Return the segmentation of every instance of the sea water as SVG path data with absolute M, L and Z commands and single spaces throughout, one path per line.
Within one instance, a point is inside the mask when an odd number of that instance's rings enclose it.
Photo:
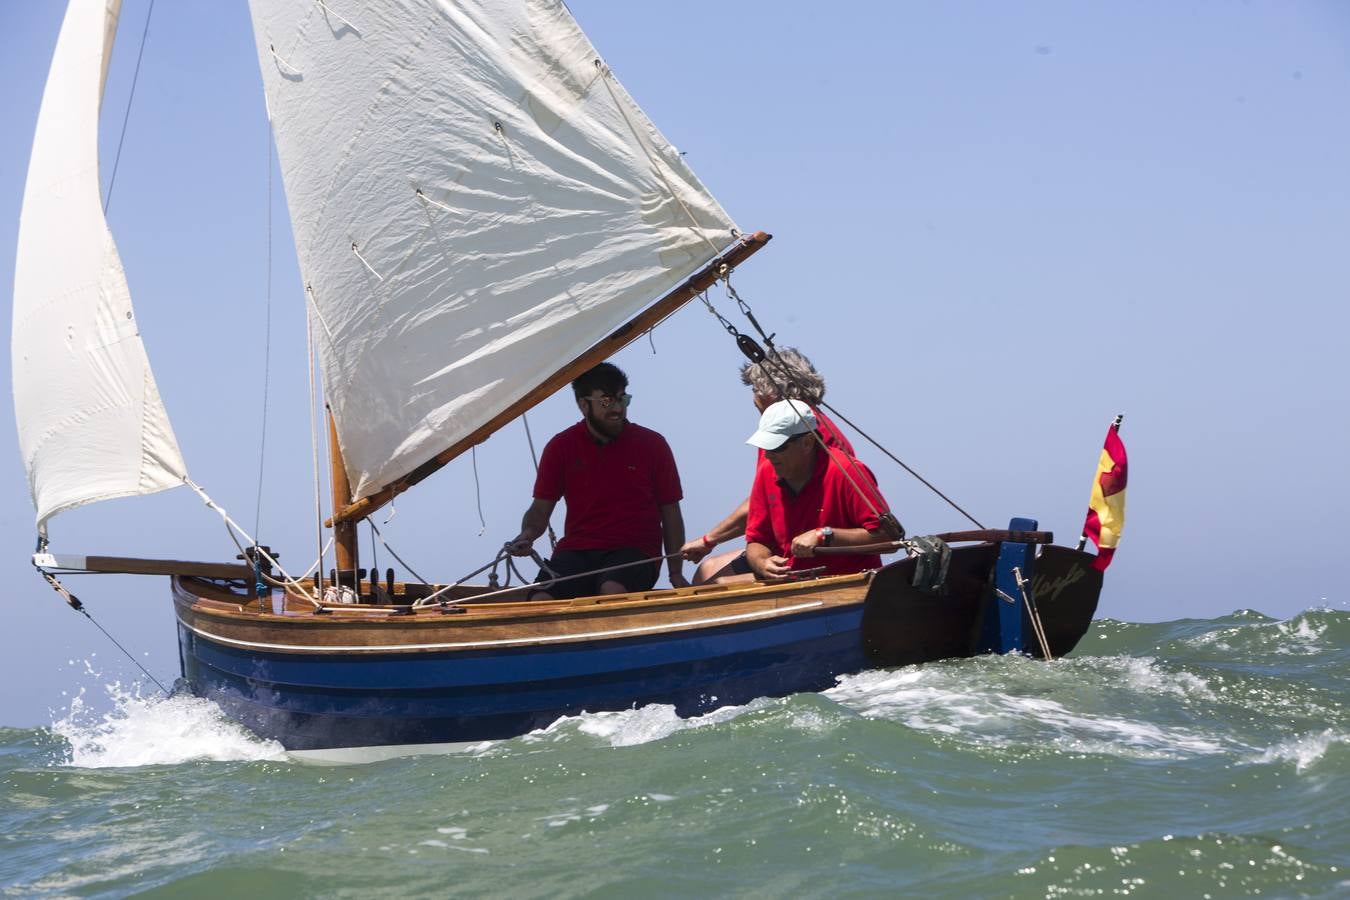
M 9 895 L 242 897 L 567 896 L 1314 897 L 1350 897 L 1350 613 L 1318 608 L 1281 622 L 1249 610 L 1216 619 L 1147 624 L 1099 620 L 1070 657 L 1047 664 L 1021 657 L 984 658 L 875 671 L 843 678 L 828 691 L 757 702 L 683 720 L 663 705 L 563 719 L 540 732 L 451 752 L 351 765 L 313 765 L 247 733 L 202 699 L 156 697 L 94 682 L 86 690 L 110 690 L 114 709 L 78 698 L 45 729 L 0 729 L 0 889 Z

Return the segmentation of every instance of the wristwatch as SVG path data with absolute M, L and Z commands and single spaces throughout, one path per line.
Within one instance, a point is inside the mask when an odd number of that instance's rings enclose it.
M 834 538 L 834 530 L 829 526 L 820 527 L 820 544 L 823 546 L 831 546 Z

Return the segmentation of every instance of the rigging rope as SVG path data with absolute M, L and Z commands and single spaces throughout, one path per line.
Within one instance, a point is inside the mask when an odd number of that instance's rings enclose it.
M 836 409 L 822 400 L 820 405 L 828 410 L 910 474 L 979 528 L 983 529 L 985 526 L 916 471 L 895 456 L 891 452 Z
M 445 607 L 461 600 L 449 601 L 436 599 L 462 585 L 469 579 L 491 568 L 493 572 L 489 578 L 494 587 L 497 579 L 496 567 L 506 557 L 508 575 L 507 579 L 508 585 L 513 572 L 525 582 L 524 576 L 516 570 L 514 564 L 510 559 L 507 550 L 509 543 L 504 545 L 494 558 L 486 564 L 468 573 L 452 583 L 438 589 L 426 597 L 420 599 L 413 604 L 414 609 L 430 605 L 434 602 Z M 543 570 L 553 576 L 553 572 L 535 552 L 531 550 L 531 555 Z
M 497 564 L 498 560 L 507 555 L 508 542 L 493 561 L 468 574 L 458 581 L 442 588 L 415 603 L 414 609 L 434 604 L 445 607 L 471 601 L 475 602 L 523 589 L 524 585 L 511 587 L 451 600 L 437 600 L 437 598 L 456 587 L 462 585 L 465 580 Z M 597 569 L 565 576 L 560 576 L 548 567 L 535 551 L 531 551 L 531 555 L 549 577 L 547 581 L 533 584 L 541 590 L 553 584 L 638 566 L 656 563 L 682 557 L 681 551 L 645 559 Z
M 119 163 L 135 93 L 154 4 L 154 0 L 151 1 L 148 7 L 144 26 L 140 41 L 136 62 L 126 108 L 114 160 L 111 171 L 107 193 L 104 199 L 103 211 L 106 216 L 110 205 Z
M 850 454 L 844 454 L 844 464 L 838 467 L 855 492 L 882 523 L 886 530 L 890 532 L 892 523 L 899 532 L 891 536 L 897 538 L 904 537 L 904 529 L 889 510 L 882 512 L 872 501 L 872 496 L 859 485 L 873 479 L 864 477 L 860 462 Z M 769 346 L 769 352 L 762 355 L 761 363 L 780 397 L 788 397 L 790 392 L 786 390 L 774 380 L 767 367 L 771 365 L 778 370 L 785 383 L 796 388 L 797 394 L 805 394 L 803 387 L 794 380 L 792 371 L 781 359 L 772 341 L 772 336 L 766 336 L 765 341 Z M 810 432 L 822 452 L 838 465 L 837 459 L 831 454 L 819 430 L 815 429 Z M 743 308 L 749 309 L 731 285 L 729 274 L 725 286 L 728 293 Z M 789 405 L 803 425 L 807 424 L 804 417 L 794 404 Z M 758 323 L 751 318 L 752 322 L 758 330 Z
M 526 413 L 522 412 L 521 418 L 525 429 L 528 444 L 532 460 L 537 477 L 539 469 L 538 455 L 537 455 Z M 551 549 L 551 553 L 556 551 L 557 541 L 556 535 L 549 520 L 547 524 L 547 531 L 550 542 Z
M 475 494 L 477 510 L 480 521 L 480 530 L 477 535 L 480 537 L 486 532 L 487 527 L 482 509 L 481 500 L 481 485 L 478 471 L 476 455 L 476 445 L 471 447 L 471 461 L 475 484 Z
M 202 499 L 206 506 L 216 511 L 222 518 L 227 528 L 227 532 L 244 558 L 248 559 L 245 547 L 235 535 L 236 532 L 248 541 L 250 548 L 280 572 L 286 584 L 314 605 L 321 608 L 322 604 L 301 584 L 286 572 L 274 556 L 265 549 L 229 516 L 226 510 L 221 507 L 197 484 L 188 477 L 182 480 Z M 319 548 L 318 569 L 320 580 L 322 577 L 322 562 L 327 546 L 321 543 Z
M 661 166 L 657 162 L 647 142 L 629 116 L 628 111 L 620 101 L 610 83 L 609 77 L 611 70 L 599 59 L 595 59 L 594 64 L 611 99 L 638 144 L 647 158 L 653 172 L 665 186 L 670 195 L 684 213 L 695 233 L 712 251 L 712 259 L 716 259 L 721 252 L 708 236 L 703 228 L 670 182 Z
M 371 578 L 372 586 L 371 590 L 372 598 L 372 602 L 378 602 L 377 589 L 380 582 L 379 576 L 378 549 L 374 533 L 374 524 L 372 520 L 367 519 L 371 529 L 371 542 L 372 565 Z
M 767 355 L 751 337 L 741 333 L 713 308 L 705 292 L 701 296 L 703 303 L 733 336 L 745 356 L 761 366 L 771 361 L 780 369 L 788 383 L 797 388 L 798 393 L 802 393 L 801 386 L 792 381 L 791 372 L 777 358 L 777 350 L 773 343 L 773 335 L 766 334 L 755 318 L 747 303 L 743 301 L 730 283 L 730 270 L 724 270 L 720 276 L 728 296 L 734 300 L 755 329 L 760 333 L 769 348 Z M 829 461 L 836 465 L 854 491 L 878 519 L 885 523 L 894 522 L 900 533 L 891 535 L 896 538 L 903 537 L 903 529 L 889 512 L 880 510 L 869 492 L 862 488 L 860 481 L 864 481 L 857 461 L 846 455 L 847 464 L 841 464 L 833 455 L 817 430 L 811 430 L 812 436 Z M 770 376 L 776 391 L 781 399 L 792 399 L 789 392 Z M 793 403 L 790 407 L 801 423 L 806 424 L 804 416 Z
M 317 400 L 315 392 L 315 381 L 314 377 L 315 363 L 312 317 L 307 314 L 306 322 L 309 393 L 308 399 L 310 410 L 312 460 L 314 479 L 314 505 L 316 517 L 316 543 L 319 548 L 319 559 L 317 589 L 322 595 L 323 581 L 323 562 L 324 552 L 320 479 L 319 470 L 319 458 L 316 413 Z
M 761 337 L 769 348 L 767 355 L 749 335 L 743 334 L 712 305 L 705 290 L 699 297 L 707 310 L 735 340 L 738 347 L 752 362 L 761 363 L 769 360 L 790 378 L 790 373 L 777 358 L 777 351 L 773 341 L 776 334 L 767 333 L 757 320 L 749 306 L 730 285 L 730 270 L 724 270 L 719 277 L 724 283 L 728 296 L 735 301 L 742 313 Z M 980 528 L 986 527 L 915 470 L 900 459 L 832 406 L 824 402 L 823 397 L 819 404 L 838 417 L 874 446 L 967 519 Z
M 82 602 L 65 588 L 53 575 L 34 563 L 35 568 L 44 579 L 65 601 L 73 610 L 82 614 L 115 646 L 151 681 L 168 697 L 171 693 L 158 679 L 98 622 L 93 617 L 84 606 Z
M 383 537 L 381 532 L 375 525 L 373 519 L 367 518 L 367 520 L 370 524 L 372 529 L 379 540 L 396 560 L 411 574 L 420 582 L 424 583 L 429 583 L 398 555 Z
M 262 408 L 257 497 L 256 498 L 254 535 L 260 534 L 260 526 L 266 453 L 267 421 L 270 387 L 270 355 L 272 312 L 273 225 L 272 208 L 273 194 L 271 121 L 269 112 L 267 134 L 266 164 L 267 168 L 266 218 L 266 302 Z

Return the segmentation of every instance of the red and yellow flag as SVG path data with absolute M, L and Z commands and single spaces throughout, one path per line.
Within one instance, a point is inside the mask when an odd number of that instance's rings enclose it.
M 1120 538 L 1125 518 L 1125 492 L 1127 480 L 1127 459 L 1125 447 L 1117 432 L 1122 418 L 1118 417 L 1108 430 L 1093 483 L 1087 516 L 1083 530 L 1084 538 L 1091 539 L 1098 548 L 1098 554 L 1094 563 L 1096 569 L 1103 571 L 1109 566 Z

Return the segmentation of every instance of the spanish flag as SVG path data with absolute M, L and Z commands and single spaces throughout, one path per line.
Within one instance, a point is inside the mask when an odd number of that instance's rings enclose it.
M 1088 512 L 1083 530 L 1083 538 L 1092 540 L 1099 551 L 1093 566 L 1102 572 L 1109 566 L 1122 532 L 1125 519 L 1125 492 L 1127 480 L 1127 460 L 1126 451 L 1118 432 L 1123 416 L 1117 416 L 1107 433 L 1097 472 L 1093 482 Z

